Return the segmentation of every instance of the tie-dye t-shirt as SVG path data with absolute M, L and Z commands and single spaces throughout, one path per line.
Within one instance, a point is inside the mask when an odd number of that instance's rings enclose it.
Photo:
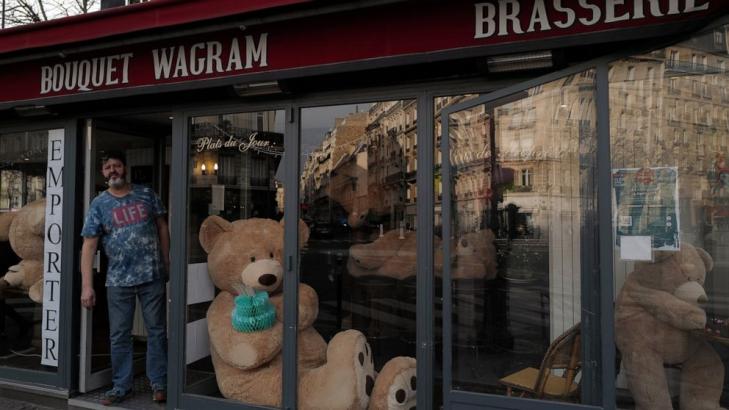
M 161 251 L 156 221 L 157 217 L 165 214 L 166 210 L 153 190 L 142 186 L 132 185 L 130 192 L 122 198 L 115 197 L 105 190 L 92 201 L 81 233 L 82 237 L 101 237 L 101 241 L 109 261 L 107 272 L 106 286 L 130 287 L 145 283 L 161 278 L 164 268 L 162 264 Z

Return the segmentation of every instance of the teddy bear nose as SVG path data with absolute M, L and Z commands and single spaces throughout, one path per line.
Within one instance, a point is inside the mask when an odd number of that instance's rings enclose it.
M 260 276 L 258 281 L 263 285 L 268 286 L 272 285 L 277 281 L 277 277 L 275 275 L 271 274 L 265 274 L 261 276 Z

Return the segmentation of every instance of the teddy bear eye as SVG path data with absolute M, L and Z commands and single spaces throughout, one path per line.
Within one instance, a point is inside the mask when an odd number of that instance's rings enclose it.
M 251 262 L 255 262 L 256 258 L 253 256 L 251 256 L 250 259 Z
M 274 256 L 272 252 L 270 254 L 270 258 L 273 258 Z

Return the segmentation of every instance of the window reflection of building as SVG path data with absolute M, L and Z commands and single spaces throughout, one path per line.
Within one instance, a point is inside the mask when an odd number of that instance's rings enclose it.
M 713 237 L 722 237 L 729 189 L 725 158 L 729 153 L 729 79 L 726 72 L 726 62 L 729 57 L 725 28 L 719 28 L 676 45 L 613 64 L 610 93 L 612 149 L 611 154 L 614 168 L 673 166 L 679 169 L 679 204 L 682 240 L 707 249 L 715 259 L 714 276 L 729 269 L 729 263 L 722 248 L 711 248 Z M 616 266 L 616 290 L 620 289 L 625 277 L 632 269 L 632 263 L 618 262 Z M 709 288 L 710 292 L 727 292 L 729 286 L 723 285 L 722 290 Z M 632 79 L 627 71 L 628 67 L 634 67 L 636 73 Z M 729 315 L 729 308 L 717 307 Z
M 490 229 L 495 235 L 497 277 L 486 284 L 465 283 L 454 278 L 452 286 L 454 305 L 454 335 L 467 334 L 472 329 L 487 329 L 474 343 L 464 344 L 453 338 L 454 388 L 492 392 L 486 372 L 479 374 L 472 364 L 479 361 L 491 372 L 499 373 L 501 360 L 512 362 L 522 360 L 521 354 L 542 355 L 551 342 L 581 321 L 581 278 L 582 272 L 580 228 L 584 214 L 583 203 L 594 192 L 580 180 L 590 173 L 590 164 L 581 164 L 581 154 L 590 159 L 595 151 L 595 72 L 590 70 L 537 86 L 496 101 L 453 112 L 448 117 L 451 193 L 452 237 L 457 238 Z M 467 290 L 478 290 L 478 295 L 495 315 L 505 315 L 492 321 L 479 308 L 465 305 Z M 474 355 L 478 342 L 491 336 L 504 353 L 489 355 L 488 347 Z M 468 97 L 436 101 L 436 108 L 443 108 Z M 457 247 L 451 253 L 451 263 L 457 265 L 461 256 Z M 506 303 L 494 295 L 508 294 Z M 437 217 L 439 210 L 436 204 L 436 223 L 443 224 Z M 438 170 L 435 183 L 440 185 Z
M 687 243 L 706 250 L 714 261 L 713 271 L 707 273 L 705 287 L 709 302 L 704 307 L 711 327 L 713 317 L 723 321 L 729 314 L 726 296 L 729 291 L 729 250 L 726 240 L 729 236 L 729 168 L 726 164 L 726 158 L 729 153 L 729 82 L 725 64 L 729 57 L 726 26 L 713 29 L 672 46 L 619 61 L 611 65 L 610 101 L 611 149 L 612 168 L 673 167 L 678 168 L 678 221 L 681 244 Z M 628 276 L 636 267 L 636 263 L 621 259 L 615 247 L 614 286 L 616 296 L 620 292 Z M 619 389 L 628 389 L 624 368 L 619 370 L 616 384 Z M 669 384 L 678 383 L 678 375 L 668 372 Z M 634 66 L 635 74 L 631 77 L 627 70 Z M 720 404 L 726 406 L 726 398 Z
M 462 232 L 474 231 L 489 225 L 496 225 L 494 221 L 485 221 L 488 211 L 494 204 L 493 198 L 498 197 L 498 212 L 505 211 L 507 204 L 513 204 L 518 210 L 518 219 L 529 225 L 517 229 L 521 235 L 546 238 L 549 232 L 549 217 L 546 213 L 545 196 L 578 197 L 577 152 L 578 136 L 591 131 L 594 114 L 594 72 L 588 71 L 561 80 L 530 89 L 527 97 L 494 109 L 495 119 L 491 119 L 484 106 L 456 113 L 451 121 L 458 125 L 451 128 L 451 146 L 456 148 L 451 153 L 451 162 L 458 172 L 458 179 L 454 181 L 454 199 L 458 212 L 457 227 Z M 489 144 L 489 128 L 494 120 L 497 169 L 491 172 L 491 148 Z M 442 98 L 435 103 L 437 109 L 459 102 L 463 97 L 450 99 Z M 507 232 L 497 232 L 506 227 L 498 226 L 496 237 L 510 236 Z M 565 198 L 564 209 L 575 209 Z M 436 171 L 440 164 L 438 152 L 436 158 Z M 440 128 L 435 130 L 439 145 Z M 436 211 L 438 215 L 440 201 L 436 200 Z
M 45 197 L 45 175 L 46 167 L 47 131 L 39 131 L 0 135 L 0 211 L 17 210 L 26 204 Z
M 331 214 L 331 206 L 340 207 L 346 213 L 347 223 L 354 225 L 363 223 L 365 219 L 372 224 L 382 224 L 389 229 L 405 226 L 415 227 L 415 203 L 416 199 L 415 178 L 417 168 L 416 117 L 416 104 L 414 100 L 373 103 L 367 112 L 355 112 L 336 120 L 334 126 L 323 137 L 321 144 L 309 154 L 303 164 L 301 177 L 302 197 L 312 213 L 330 222 L 336 216 Z

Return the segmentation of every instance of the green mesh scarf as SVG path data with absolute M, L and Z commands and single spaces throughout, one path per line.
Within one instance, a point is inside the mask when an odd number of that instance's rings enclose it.
M 235 298 L 235 307 L 233 310 L 231 319 L 233 328 L 239 332 L 250 333 L 267 329 L 274 325 L 276 318 L 276 313 L 273 304 L 270 302 L 268 293 L 263 290 L 252 295 L 241 294 Z

